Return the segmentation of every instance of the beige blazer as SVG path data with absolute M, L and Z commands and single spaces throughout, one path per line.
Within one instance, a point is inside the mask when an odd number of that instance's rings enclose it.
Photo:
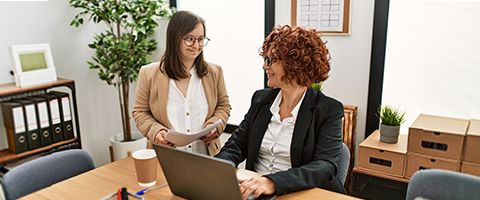
M 169 84 L 169 80 L 168 76 L 160 71 L 159 61 L 143 66 L 140 71 L 137 83 L 135 102 L 133 110 L 133 116 L 138 129 L 151 141 L 156 133 L 163 129 L 170 129 L 171 125 L 167 117 L 167 99 Z M 209 64 L 207 75 L 201 78 L 208 105 L 208 113 L 204 125 L 209 124 L 221 119 L 224 124 L 217 128 L 218 133 L 222 134 L 230 114 L 231 107 L 229 101 L 222 70 L 220 66 Z M 208 147 L 209 154 L 213 156 L 218 153 L 221 144 L 219 139 L 215 139 Z

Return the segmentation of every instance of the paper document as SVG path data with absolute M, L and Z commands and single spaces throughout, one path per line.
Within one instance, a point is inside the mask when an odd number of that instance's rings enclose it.
M 187 133 L 179 132 L 175 130 L 168 130 L 168 132 L 165 137 L 165 139 L 173 143 L 177 146 L 185 146 L 198 139 L 203 136 L 207 135 L 211 131 L 223 123 L 220 119 L 219 120 L 196 132 L 191 133 Z

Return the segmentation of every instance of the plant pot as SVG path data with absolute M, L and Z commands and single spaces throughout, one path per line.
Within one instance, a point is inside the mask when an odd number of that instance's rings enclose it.
M 123 134 L 121 133 L 111 137 L 110 140 L 112 146 L 113 152 L 113 159 L 114 161 L 122 159 L 127 157 L 128 153 L 128 152 L 133 153 L 134 151 L 147 148 L 147 140 L 142 134 L 138 133 L 132 133 L 132 135 L 133 141 L 125 142 L 123 142 Z
M 392 126 L 381 124 L 380 125 L 380 141 L 387 143 L 397 143 L 400 129 L 400 126 Z

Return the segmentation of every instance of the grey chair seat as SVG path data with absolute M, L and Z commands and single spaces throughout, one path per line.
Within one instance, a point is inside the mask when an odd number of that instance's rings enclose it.
M 342 185 L 345 186 L 345 183 L 348 172 L 350 161 L 350 153 L 349 149 L 345 143 L 342 143 L 342 149 L 341 147 L 339 158 L 337 164 L 338 169 L 337 172 L 337 176 L 341 182 Z
M 14 168 L 4 175 L 2 185 L 3 185 L 5 194 L 7 199 L 16 199 L 23 196 L 69 178 L 85 172 L 95 168 L 92 158 L 85 150 L 74 149 L 72 150 L 67 150 L 51 154 L 22 164 Z
M 461 200 L 480 199 L 480 177 L 470 175 L 457 172 L 435 169 L 429 169 L 427 170 L 422 170 L 415 172 L 411 178 L 408 186 L 406 200 L 418 199 L 447 200 Z

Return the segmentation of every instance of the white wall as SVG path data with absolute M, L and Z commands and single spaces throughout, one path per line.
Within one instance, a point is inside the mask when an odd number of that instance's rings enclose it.
M 78 12 L 68 6 L 68 1 L 55 0 L 44 2 L 0 2 L 0 24 L 1 28 L 0 35 L 0 83 L 13 82 L 13 80 L 7 72 L 13 68 L 13 62 L 10 51 L 10 46 L 17 44 L 50 43 L 58 78 L 59 77 L 75 80 L 77 92 L 77 103 L 83 148 L 91 153 L 97 166 L 110 162 L 108 147 L 110 137 L 116 133 L 121 133 L 121 119 L 117 94 L 115 88 L 98 79 L 97 72 L 88 68 L 87 62 L 95 52 L 86 45 L 92 41 L 93 34 L 104 30 L 103 25 L 96 25 L 88 22 L 78 29 L 69 26 L 71 19 Z M 160 52 L 163 52 L 166 21 L 162 21 L 159 29 L 158 48 L 154 56 L 154 60 L 159 60 Z M 131 95 L 131 106 L 133 105 L 134 91 L 134 86 L 132 86 Z M 5 141 L 5 134 L 3 129 L 0 133 L 0 140 Z M 5 142 L 0 142 L 0 149 L 6 148 Z M 135 131 L 136 129 L 132 119 L 132 126 Z M 1 123 L 3 128 L 3 120 Z
M 327 47 L 329 48 L 332 59 L 330 77 L 325 83 L 323 92 L 341 101 L 343 104 L 354 105 L 358 106 L 357 129 L 357 144 L 363 140 L 365 134 L 366 114 L 368 91 L 372 34 L 374 7 L 374 0 L 353 0 L 351 5 L 350 22 L 350 36 L 324 36 L 323 40 L 327 41 Z M 275 16 L 275 24 L 290 24 L 291 6 L 291 1 L 276 1 Z
M 228 123 L 239 125 L 250 107 L 251 97 L 256 90 L 263 88 L 264 83 L 263 58 L 259 56 L 258 51 L 264 40 L 264 1 L 253 0 L 231 1 L 205 0 L 200 1 L 196 0 L 179 0 L 177 5 L 179 10 L 190 10 L 205 19 L 206 23 L 207 36 L 212 40 L 209 43 L 204 49 L 205 60 L 222 66 L 230 103 L 232 107 Z M 248 15 L 243 14 L 245 10 L 250 10 Z M 211 12 L 213 8 L 217 12 Z

